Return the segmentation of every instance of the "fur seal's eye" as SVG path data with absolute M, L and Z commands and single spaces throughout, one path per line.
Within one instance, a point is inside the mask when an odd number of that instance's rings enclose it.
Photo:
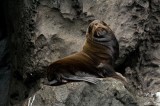
M 99 25 L 97 24 L 99 23 L 95 23 L 95 26 Z

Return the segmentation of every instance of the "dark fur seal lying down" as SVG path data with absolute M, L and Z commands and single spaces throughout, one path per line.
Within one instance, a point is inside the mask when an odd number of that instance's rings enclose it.
M 71 55 L 52 63 L 49 67 L 48 66 L 47 73 L 48 85 L 60 85 L 68 82 L 79 81 L 85 81 L 87 82 L 94 83 L 97 77 L 98 78 L 112 77 L 120 80 L 125 83 L 125 79 L 120 75 L 115 72 L 113 68 L 115 60 L 116 60 L 119 54 L 119 45 L 116 38 L 115 37 L 114 33 L 112 31 L 105 22 L 97 20 L 93 20 L 95 21 L 91 22 L 88 28 L 86 36 L 86 41 L 84 45 L 82 50 L 79 52 Z

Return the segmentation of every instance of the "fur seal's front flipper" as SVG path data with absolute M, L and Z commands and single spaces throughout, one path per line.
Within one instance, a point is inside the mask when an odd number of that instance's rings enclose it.
M 82 81 L 87 82 L 91 84 L 96 84 L 96 82 L 100 79 L 93 77 L 84 77 L 74 76 L 72 77 L 63 77 L 65 80 L 74 82 L 75 81 Z
M 58 81 L 56 80 L 48 81 L 47 79 L 43 79 L 41 80 L 42 84 L 51 86 L 56 85 L 58 85 Z
M 61 82 L 59 82 L 56 80 L 49 81 L 45 80 L 42 82 L 42 84 L 50 86 L 56 86 L 61 85 L 67 83 L 67 81 Z
M 60 81 L 53 79 L 55 80 L 49 81 L 44 79 L 43 81 L 42 79 L 42 82 L 44 85 L 55 86 L 64 84 L 68 82 L 73 82 L 82 81 L 92 84 L 96 84 L 97 81 L 101 79 L 99 79 L 94 77 L 85 77 L 73 76 L 71 77 L 63 77 L 61 81 L 59 82 Z

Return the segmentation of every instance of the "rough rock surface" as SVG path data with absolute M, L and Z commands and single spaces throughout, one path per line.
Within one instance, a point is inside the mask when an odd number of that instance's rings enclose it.
M 12 55 L 12 67 L 14 72 L 13 76 L 11 94 L 11 104 L 15 104 L 20 102 L 29 97 L 34 92 L 39 89 L 37 80 L 42 76 L 45 69 L 50 63 L 71 53 L 80 50 L 84 42 L 85 36 L 85 32 L 90 20 L 95 19 L 99 19 L 104 21 L 109 24 L 111 28 L 115 33 L 120 45 L 120 55 L 117 61 L 117 65 L 116 70 L 120 72 L 128 78 L 130 84 L 129 85 L 130 89 L 136 93 L 141 99 L 137 99 L 142 103 L 146 105 L 152 104 L 153 100 L 154 100 L 153 96 L 156 92 L 160 91 L 160 46 L 160 30 L 159 32 L 160 24 L 160 0 L 91 0 L 22 0 L 24 1 L 18 0 L 14 1 L 8 0 L 9 5 L 8 10 L 9 8 L 8 16 L 10 19 L 9 23 L 10 27 L 10 34 L 12 37 L 11 41 Z
M 54 87 L 45 86 L 43 85 L 41 90 L 38 91 L 31 97 L 29 99 L 23 106 L 67 106 L 138 106 L 135 99 L 133 95 L 127 91 L 127 90 L 121 82 L 112 78 L 108 78 L 104 79 L 98 80 L 96 85 L 89 84 L 84 82 L 81 82 L 69 83 L 65 85 Z

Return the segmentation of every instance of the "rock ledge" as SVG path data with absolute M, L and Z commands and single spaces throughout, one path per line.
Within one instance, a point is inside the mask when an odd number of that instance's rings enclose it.
M 29 104 L 30 104 L 33 106 L 52 106 L 50 105 L 59 106 L 138 106 L 135 100 L 133 95 L 130 93 L 128 91 L 121 82 L 116 80 L 117 79 L 110 78 L 106 78 L 104 79 L 100 79 L 97 83 L 96 85 L 89 84 L 84 82 L 79 82 L 69 83 L 64 85 L 53 87 L 42 85 L 42 88 L 30 98 L 29 99 L 25 104 L 25 106 Z

